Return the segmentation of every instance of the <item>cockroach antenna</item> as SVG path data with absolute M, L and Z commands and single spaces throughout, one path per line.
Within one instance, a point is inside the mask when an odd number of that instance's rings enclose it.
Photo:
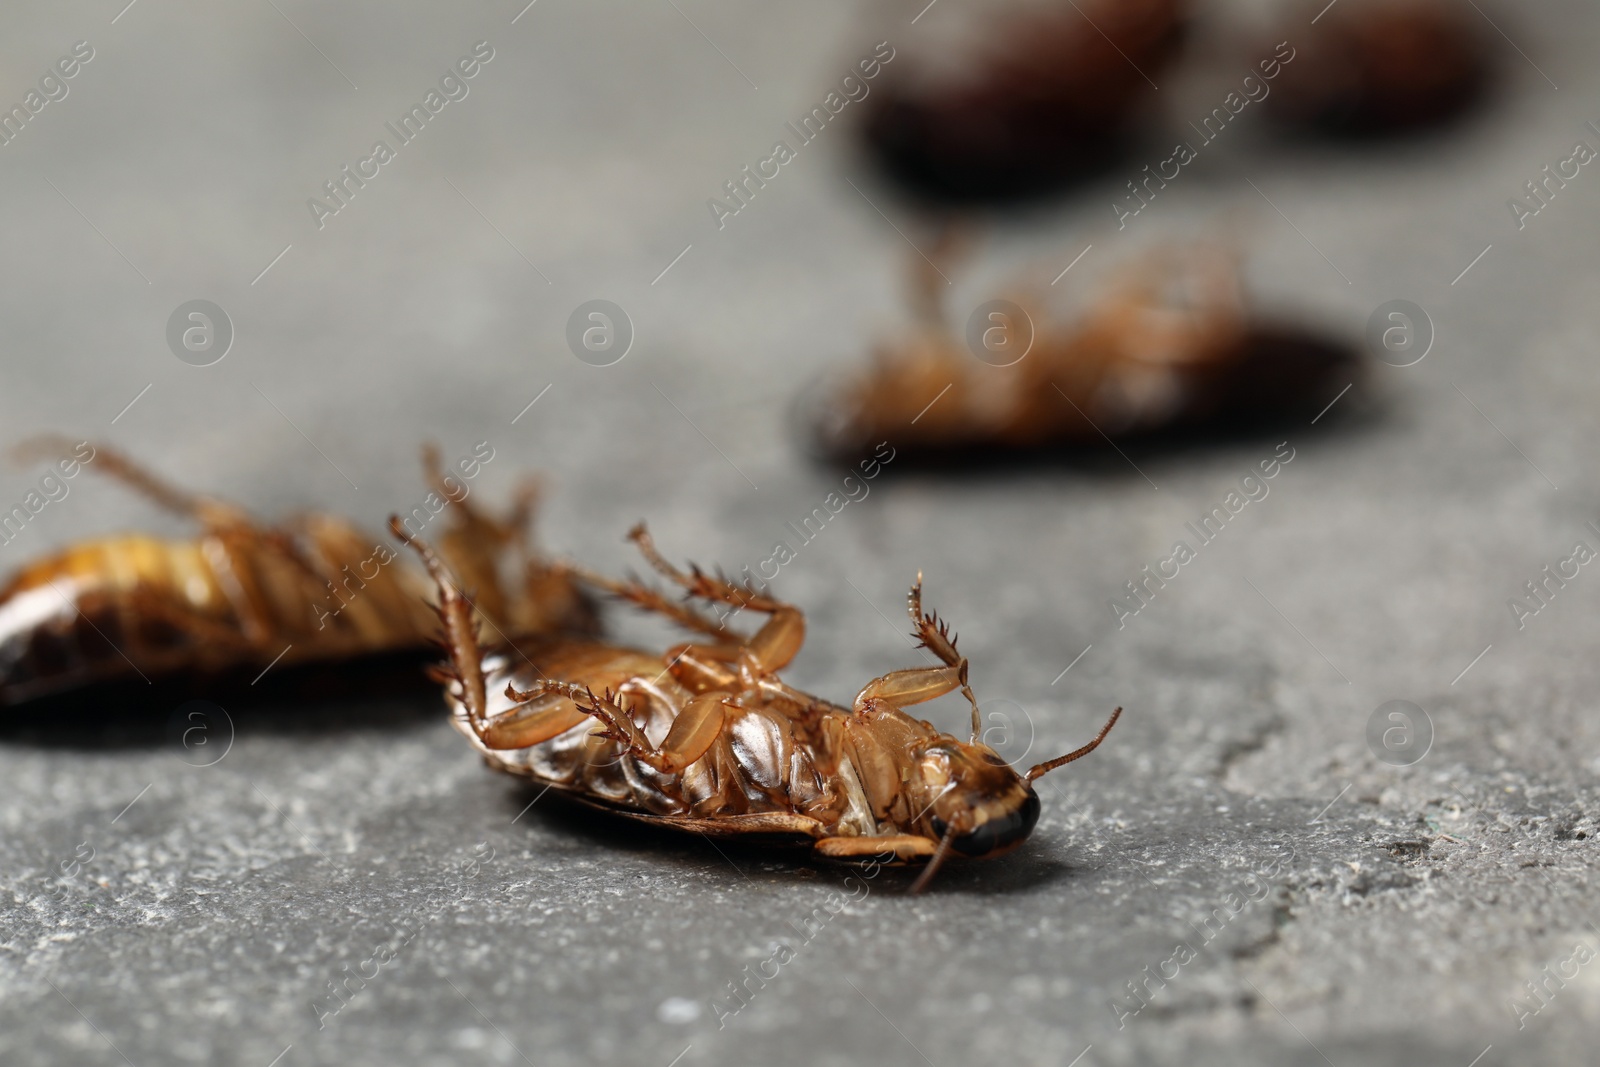
M 1103 741 L 1124 710 L 1118 706 L 1098 734 L 1091 742 L 1068 754 L 1035 766 L 1028 771 L 1023 777 L 1026 782 L 1030 783 L 1052 770 L 1088 755 Z M 950 854 L 956 830 L 952 824 L 942 835 L 932 856 L 926 866 L 910 888 L 911 894 L 919 894 L 925 890 Z
M 1027 772 L 1024 778 L 1030 783 L 1047 773 L 1064 765 L 1086 756 L 1097 748 L 1118 720 L 1123 710 L 1118 706 L 1096 737 L 1086 745 L 1068 754 L 1036 765 Z

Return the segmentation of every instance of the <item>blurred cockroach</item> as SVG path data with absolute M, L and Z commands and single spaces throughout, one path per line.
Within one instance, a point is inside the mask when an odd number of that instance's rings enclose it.
M 391 529 L 422 556 L 437 585 L 449 665 L 441 670 L 454 723 L 494 769 L 534 780 L 588 805 L 661 827 L 807 847 L 822 856 L 849 861 L 891 855 L 900 863 L 927 862 L 913 889 L 921 889 L 950 854 L 976 858 L 998 856 L 1020 845 L 1041 814 L 1033 780 L 1094 750 L 1120 716 L 1119 707 L 1093 742 L 1019 774 L 983 742 L 977 701 L 968 685 L 968 664 L 943 622 L 921 610 L 921 576 L 908 597 L 916 636 L 943 664 L 891 672 L 868 683 L 845 708 L 792 688 L 777 675 L 804 643 L 804 619 L 798 608 L 692 567 L 686 574 L 660 557 L 642 524 L 629 534 L 651 565 L 696 598 L 765 614 L 769 618 L 753 636 L 739 635 L 646 585 L 580 572 L 597 587 L 704 636 L 656 654 L 561 635 L 485 654 L 471 610 L 439 556 L 392 518 Z M 908 715 L 904 708 L 959 690 L 972 705 L 972 737 L 964 742 Z M 590 731 L 588 718 L 598 718 L 604 729 Z
M 1245 311 L 1233 253 L 1208 245 L 1166 247 L 1126 270 L 1080 321 L 1065 326 L 1045 318 L 1040 302 L 1019 292 L 1010 308 L 992 311 L 978 327 L 978 340 L 961 336 L 945 318 L 942 295 L 948 283 L 933 261 L 950 257 L 948 235 L 928 263 L 918 261 L 915 289 L 921 326 L 912 339 L 877 349 L 869 370 L 806 399 L 801 412 L 821 453 L 846 460 L 882 439 L 914 457 L 955 457 L 1101 442 L 1182 430 L 1232 431 L 1314 414 L 1360 376 L 1360 354 L 1303 332 L 1254 322 Z M 975 346 L 992 336 L 1001 342 L 993 353 Z
M 0 703 L 14 703 L 94 683 L 244 671 L 424 648 L 437 628 L 421 598 L 428 586 L 412 565 L 392 566 L 395 550 L 341 518 L 313 512 L 276 527 L 262 524 L 235 505 L 175 489 L 104 446 L 91 449 L 92 466 L 125 482 L 163 508 L 197 522 L 203 531 L 193 540 L 169 540 L 131 533 L 82 542 L 25 565 L 0 590 Z M 536 488 L 526 482 L 505 520 L 494 519 L 467 502 L 464 482 L 441 471 L 436 450 L 426 448 L 423 461 L 433 489 L 420 517 L 450 509 L 453 518 L 440 537 L 441 551 L 475 586 L 476 604 L 491 627 L 508 635 L 560 631 L 595 632 L 594 606 L 575 581 L 534 554 L 527 541 Z M 500 561 L 512 551 L 525 562 L 520 582 L 507 587 L 500 577 Z M 40 437 L 18 451 L 33 456 L 73 447 L 60 439 Z
M 1177 50 L 1189 4 L 1184 0 L 1085 0 L 1071 5 L 991 4 L 933 14 L 933 24 L 948 14 L 950 26 L 922 26 L 925 44 L 905 47 L 908 54 L 888 69 L 868 104 L 864 132 L 867 145 L 891 173 L 918 190 L 946 199 L 989 199 L 1041 191 L 1096 170 L 1112 160 L 1133 110 L 1154 93 L 1154 83 Z
M 1453 118 L 1480 98 L 1491 76 L 1491 54 L 1478 12 L 1441 0 L 1349 0 L 1328 13 L 1312 34 L 1292 34 L 1300 53 L 1292 64 L 1284 65 L 1281 79 L 1265 106 L 1284 123 L 1357 137 L 1405 134 Z

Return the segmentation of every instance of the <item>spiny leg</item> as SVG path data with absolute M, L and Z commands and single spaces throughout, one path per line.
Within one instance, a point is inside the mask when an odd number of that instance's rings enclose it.
M 1118 720 L 1123 709 L 1118 706 L 1094 739 L 1084 746 L 1068 754 L 1034 766 L 1024 776 L 1027 781 L 1031 782 L 1046 773 L 1089 754 L 1097 748 Z
M 642 610 L 662 615 L 688 629 L 724 640 L 739 638 L 719 623 L 708 618 L 687 605 L 670 599 L 657 590 L 635 580 L 618 581 L 581 567 L 570 566 L 571 572 L 586 582 L 620 599 L 626 600 Z
M 449 666 L 437 665 L 429 670 L 429 676 L 438 683 L 457 687 L 458 698 L 467 711 L 468 724 L 486 748 L 498 750 L 526 748 L 562 734 L 588 717 L 566 700 L 537 696 L 490 718 L 487 709 L 487 682 L 482 669 L 483 650 L 477 636 L 477 611 L 449 575 L 443 562 L 427 543 L 408 534 L 396 516 L 391 516 L 390 528 L 398 538 L 415 550 L 422 558 L 437 587 L 439 602 L 436 609 L 444 628 L 442 644 L 450 658 Z
M 762 670 L 774 672 L 787 665 L 799 651 L 805 636 L 804 618 L 798 608 L 722 577 L 708 575 L 692 565 L 689 573 L 684 573 L 659 554 L 644 524 L 640 522 L 628 535 L 655 569 L 684 588 L 691 596 L 753 610 L 771 616 L 757 633 L 738 642 L 752 653 Z
M 441 643 L 449 657 L 449 664 L 437 666 L 428 673 L 435 681 L 455 687 L 457 697 L 466 711 L 468 725 L 487 749 L 521 749 L 557 736 L 582 722 L 586 715 L 565 702 L 533 699 L 491 718 L 488 713 L 487 682 L 482 669 L 483 651 L 477 635 L 477 611 L 449 575 L 445 566 L 431 546 L 406 532 L 397 515 L 390 518 L 391 531 L 420 555 L 437 587 L 439 603 L 436 607 L 444 631 Z
M 422 460 L 427 483 L 450 504 L 451 522 L 439 538 L 439 550 L 455 572 L 463 576 L 475 591 L 476 608 L 497 628 L 519 634 L 554 632 L 593 633 L 599 627 L 591 605 L 574 584 L 570 568 L 545 562 L 532 546 L 531 527 L 542 485 L 536 476 L 522 477 L 502 518 L 468 500 L 469 490 L 459 483 L 453 489 L 436 447 L 430 444 L 423 447 Z M 507 581 L 502 562 L 509 553 L 520 566 L 520 572 Z
M 920 573 L 908 596 L 908 610 L 915 624 L 920 646 L 927 648 L 944 663 L 943 667 L 914 668 L 891 672 L 869 682 L 855 698 L 854 709 L 862 712 L 872 701 L 879 700 L 902 706 L 925 702 L 959 689 L 970 702 L 972 715 L 972 741 L 976 744 L 983 730 L 978 703 L 968 683 L 968 660 L 957 651 L 955 639 L 950 636 L 948 626 L 932 614 L 922 612 L 921 587 L 922 577 Z
M 968 660 L 956 650 L 956 638 L 950 635 L 948 625 L 932 613 L 923 614 L 922 605 L 922 576 L 920 571 L 908 597 L 908 611 L 916 627 L 921 646 L 927 648 L 950 667 L 958 672 L 961 692 L 968 699 L 972 713 L 972 742 L 977 743 L 982 731 L 982 723 L 979 705 L 968 683 Z
M 450 678 L 460 686 L 460 699 L 467 712 L 469 724 L 479 738 L 483 739 L 488 725 L 486 681 L 482 669 L 482 650 L 478 640 L 473 606 L 460 592 L 432 547 L 408 533 L 398 515 L 391 515 L 389 525 L 393 534 L 419 554 L 436 585 L 439 601 L 436 609 L 443 627 L 443 642 L 450 659 Z
M 658 591 L 634 579 L 617 581 L 583 568 L 571 567 L 571 571 L 585 582 L 628 602 L 643 610 L 661 615 L 686 628 L 719 640 L 717 644 L 685 644 L 672 648 L 662 676 L 671 674 L 695 693 L 727 688 L 738 683 L 738 674 L 723 665 L 737 660 L 744 651 L 743 636 L 706 617 L 688 605 L 668 598 Z
M 533 525 L 545 484 L 539 476 L 530 474 L 520 477 L 513 492 L 511 503 L 499 525 L 508 535 L 505 545 L 513 550 L 522 570 L 506 591 L 508 621 L 517 630 L 530 633 L 553 632 L 594 635 L 599 632 L 600 624 L 595 605 L 578 583 L 575 568 L 569 564 L 550 561 L 537 550 L 533 535 Z
M 548 694 L 522 703 L 489 719 L 481 737 L 486 748 L 499 750 L 528 748 L 558 736 L 588 720 L 590 715 L 559 694 Z
M 643 731 L 609 691 L 601 697 L 586 685 L 545 679 L 526 692 L 509 685 L 505 694 L 512 700 L 524 702 L 556 693 L 572 701 L 579 710 L 600 720 L 606 726 L 599 734 L 618 742 L 644 762 L 663 774 L 680 774 L 709 750 L 724 729 L 728 707 L 725 694 L 709 693 L 692 698 L 676 716 L 666 737 L 659 747 L 651 744 Z
M 534 508 L 539 492 L 538 479 L 530 477 L 523 479 L 515 492 L 512 505 L 505 519 L 497 519 L 476 505 L 467 503 L 468 494 L 452 491 L 447 480 L 448 476 L 443 469 L 439 450 L 435 444 L 429 443 L 422 447 L 422 462 L 427 483 L 456 508 L 454 526 L 458 531 L 470 531 L 470 536 L 485 546 L 497 550 L 510 543 L 526 548 Z
M 509 544 L 525 545 L 526 525 L 531 514 L 532 496 L 526 491 L 523 505 L 514 509 L 508 521 L 502 522 L 468 501 L 468 489 L 459 483 L 453 490 L 442 467 L 438 448 L 431 443 L 423 446 L 422 459 L 426 480 L 436 493 L 447 501 L 452 513 L 452 522 L 439 536 L 439 551 L 454 572 L 462 576 L 475 593 L 476 604 L 486 616 L 503 623 L 508 620 L 508 608 L 502 586 L 500 560 Z

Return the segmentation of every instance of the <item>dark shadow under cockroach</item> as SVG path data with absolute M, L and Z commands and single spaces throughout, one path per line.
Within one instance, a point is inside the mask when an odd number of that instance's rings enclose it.
M 914 449 L 898 450 L 892 463 L 882 464 L 882 472 L 898 478 L 932 473 L 952 477 L 1024 477 L 1040 471 L 1063 470 L 1120 480 L 1140 477 L 1132 466 L 1195 453 L 1261 443 L 1274 444 L 1290 434 L 1296 441 L 1337 435 L 1347 437 L 1371 432 L 1394 415 L 1393 398 L 1374 386 L 1364 353 L 1326 333 L 1274 321 L 1254 327 L 1246 341 L 1250 350 L 1230 372 L 1206 384 L 1206 395 L 1197 398 L 1186 418 L 1161 427 L 1108 440 L 1063 400 L 1061 418 L 1078 429 L 1045 444 L 1015 444 L 992 440 L 918 443 Z M 819 464 L 849 468 L 871 451 L 864 441 L 846 445 L 819 438 L 814 429 L 828 418 L 824 409 L 836 396 L 825 383 L 800 396 L 791 407 L 789 422 L 808 455 Z M 894 448 L 893 435 L 884 427 L 885 440 Z
M 864 876 L 860 862 L 834 861 L 788 842 L 751 837 L 713 839 L 692 834 L 663 834 L 648 826 L 540 786 L 530 785 L 507 792 L 500 807 L 508 820 L 539 825 L 572 838 L 575 845 L 599 845 L 609 850 L 676 859 L 695 868 L 726 869 L 731 877 L 781 880 L 792 883 L 809 882 L 816 874 L 833 883 Z M 929 885 L 927 892 L 999 896 L 1064 883 L 1086 868 L 1038 856 L 1035 852 L 1019 851 L 994 859 L 975 861 L 954 858 L 945 865 L 940 879 Z M 919 867 L 882 865 L 869 884 L 894 894 L 910 890 L 923 870 Z
M 429 728 L 437 723 L 437 704 L 430 698 L 437 689 L 426 673 L 433 656 L 409 652 L 360 657 L 337 664 L 311 664 L 269 674 L 252 685 L 253 675 L 243 672 L 164 678 L 146 684 L 110 681 L 0 709 L 0 745 L 78 750 L 147 749 L 176 746 L 172 731 L 173 718 L 192 703 L 202 702 L 222 709 L 238 736 L 310 736 L 349 732 Z

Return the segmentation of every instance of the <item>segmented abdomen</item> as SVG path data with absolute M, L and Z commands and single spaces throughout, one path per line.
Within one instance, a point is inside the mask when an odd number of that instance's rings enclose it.
M 214 626 L 231 626 L 230 609 L 198 543 L 166 542 L 144 537 L 127 537 L 78 545 L 28 566 L 0 590 L 0 695 L 9 700 L 23 699 L 64 686 L 143 671 L 147 676 L 203 648 L 191 629 L 176 624 L 185 616 L 204 617 Z
M 372 544 L 342 522 L 308 520 L 306 560 L 296 558 L 294 549 L 248 528 L 213 533 L 193 541 L 167 541 L 137 534 L 82 543 L 24 567 L 0 592 L 0 702 L 10 703 L 81 684 L 124 677 L 152 679 L 178 670 L 207 671 L 254 663 L 265 665 L 284 652 L 284 663 L 420 644 L 432 630 L 432 621 L 417 595 L 390 569 L 369 565 L 370 581 L 350 572 L 371 561 Z M 329 583 L 345 577 L 343 596 Z
M 782 713 L 765 706 L 731 710 L 729 722 L 709 752 L 679 775 L 663 775 L 609 739 L 594 735 L 601 725 L 590 717 L 553 739 L 523 748 L 497 750 L 486 747 L 468 724 L 465 708 L 451 695 L 453 722 L 493 767 L 629 811 L 647 814 L 702 817 L 764 813 L 804 814 L 832 824 L 845 812 L 862 808 L 824 781 L 813 746 Z M 490 719 L 511 710 L 516 703 L 504 693 L 509 681 L 525 691 L 541 677 L 585 683 L 597 693 L 616 690 L 652 744 L 659 745 L 691 694 L 672 678 L 661 658 L 600 646 L 559 643 L 530 650 L 534 663 L 515 652 L 494 652 L 483 659 Z M 593 662 L 595 652 L 611 657 L 606 662 Z

